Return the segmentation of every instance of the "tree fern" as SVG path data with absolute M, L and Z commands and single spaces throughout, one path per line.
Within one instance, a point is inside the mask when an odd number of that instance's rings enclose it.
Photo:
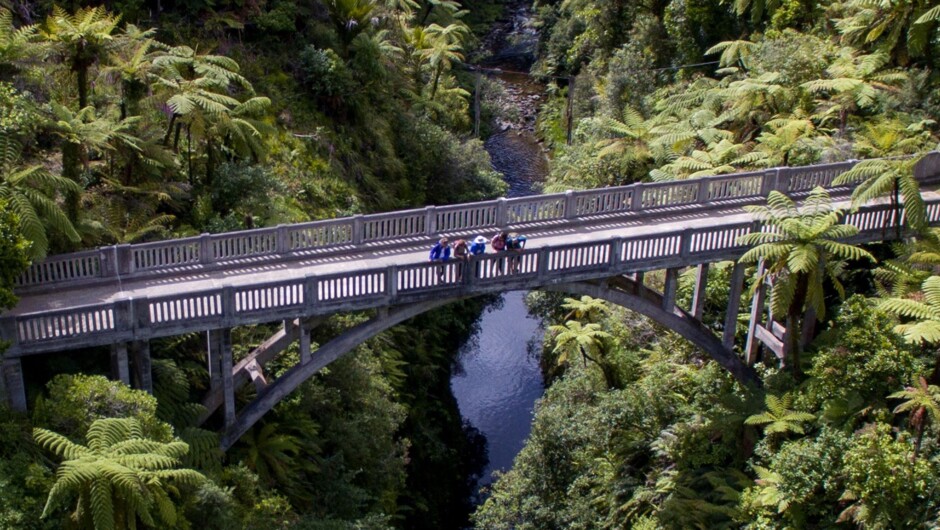
M 771 305 L 774 315 L 787 315 L 787 327 L 790 337 L 784 362 L 799 374 L 799 332 L 801 316 L 807 308 L 813 308 L 820 318 L 825 314 L 823 282 L 828 278 L 841 294 L 843 290 L 837 274 L 842 270 L 838 265 L 839 260 L 852 259 L 874 259 L 868 251 L 837 241 L 854 236 L 858 231 L 854 226 L 841 224 L 842 212 L 832 208 L 831 199 L 825 189 L 818 187 L 810 192 L 801 208 L 792 199 L 776 191 L 769 192 L 767 206 L 750 206 L 744 207 L 764 223 L 762 230 L 738 238 L 739 243 L 754 246 L 738 260 L 743 263 L 755 263 L 762 260 L 765 264 L 764 276 L 756 279 L 755 289 L 768 277 L 773 279 L 774 287 L 771 293 Z
M 176 523 L 176 510 L 172 503 L 168 492 L 177 485 L 194 485 L 204 479 L 202 475 L 190 469 L 177 469 L 181 459 L 188 451 L 188 445 L 179 441 L 164 443 L 143 438 L 141 424 L 134 418 L 109 418 L 94 421 L 86 433 L 87 445 L 83 446 L 69 441 L 59 434 L 40 428 L 33 429 L 36 443 L 64 459 L 58 470 L 43 513 L 44 518 L 59 507 L 74 501 L 73 518 L 77 523 L 101 530 L 116 530 L 135 527 L 137 518 L 150 526 L 155 526 L 158 519 L 163 527 Z M 155 521 L 153 511 L 156 506 L 157 517 Z
M 0 199 L 6 200 L 9 208 L 18 215 L 24 236 L 32 242 L 31 253 L 34 258 L 44 257 L 48 249 L 48 233 L 59 232 L 73 242 L 80 239 L 71 221 L 59 207 L 56 200 L 60 193 L 79 193 L 81 189 L 76 183 L 68 179 L 52 175 L 39 165 L 24 167 L 20 165 L 20 145 L 11 135 L 0 129 L 0 195 Z

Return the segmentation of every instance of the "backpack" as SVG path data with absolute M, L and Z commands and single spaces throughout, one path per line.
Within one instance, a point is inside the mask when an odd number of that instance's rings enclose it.
M 507 239 L 506 244 L 508 249 L 513 250 L 519 250 L 523 249 L 526 241 L 526 237 L 515 233 L 512 233 Z

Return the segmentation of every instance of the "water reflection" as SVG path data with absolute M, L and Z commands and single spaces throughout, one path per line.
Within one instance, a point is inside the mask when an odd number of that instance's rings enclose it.
M 488 442 L 489 464 L 480 481 L 480 486 L 490 484 L 493 470 L 508 470 L 529 434 L 535 401 L 543 394 L 543 384 L 538 362 L 538 354 L 543 333 L 539 320 L 529 315 L 524 304 L 524 292 L 515 291 L 504 294 L 499 301 L 489 306 L 481 317 L 477 333 L 460 350 L 461 371 L 452 378 L 451 385 L 463 416 L 486 436 Z

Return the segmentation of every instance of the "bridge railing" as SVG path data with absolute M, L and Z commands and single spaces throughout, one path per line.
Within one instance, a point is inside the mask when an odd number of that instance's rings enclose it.
M 368 243 L 388 243 L 420 237 L 433 237 L 441 233 L 469 234 L 484 230 L 516 227 L 536 222 L 577 220 L 591 217 L 696 205 L 706 206 L 717 201 L 758 201 L 772 190 L 788 193 L 805 192 L 817 186 L 830 187 L 834 178 L 854 166 L 855 160 L 839 163 L 790 168 L 781 168 L 671 182 L 635 184 L 628 186 L 569 192 L 400 211 L 217 234 L 140 244 L 103 247 L 97 250 L 54 256 L 31 266 L 16 282 L 19 289 L 97 282 L 107 278 L 142 275 L 249 259 L 296 255 L 320 249 L 342 249 Z M 915 176 L 923 181 L 940 177 L 940 153 L 932 152 L 925 156 L 915 168 Z
M 751 221 L 712 227 L 690 228 L 592 242 L 473 256 L 468 262 L 453 260 L 443 263 L 416 263 L 236 286 L 225 286 L 197 292 L 183 292 L 166 296 L 120 300 L 112 303 L 0 318 L 0 336 L 12 342 L 11 355 L 102 344 L 120 340 L 144 339 L 220 327 L 225 327 L 391 305 L 424 298 L 507 289 L 531 288 L 554 282 L 605 277 L 621 273 L 692 265 L 741 257 L 747 248 L 737 242 L 742 235 L 766 228 L 759 222 Z M 845 216 L 842 222 L 859 227 L 858 242 L 893 238 L 897 227 L 895 207 L 889 204 L 867 206 Z M 930 224 L 940 225 L 940 199 L 926 202 Z

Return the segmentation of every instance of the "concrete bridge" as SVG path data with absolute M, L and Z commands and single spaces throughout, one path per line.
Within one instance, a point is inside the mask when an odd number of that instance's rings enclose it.
M 724 336 L 718 337 L 701 323 L 708 263 L 738 259 L 746 249 L 736 242 L 741 235 L 763 229 L 741 206 L 762 203 L 772 189 L 798 197 L 817 186 L 829 187 L 834 197 L 846 201 L 850 188 L 832 188 L 832 180 L 855 164 L 851 161 L 798 168 L 783 168 L 681 181 L 627 186 L 427 208 L 132 245 L 121 245 L 51 257 L 30 267 L 18 281 L 19 304 L 0 318 L 0 337 L 11 344 L 3 359 L 2 380 L 9 403 L 18 410 L 26 407 L 21 361 L 24 356 L 95 346 L 111 346 L 114 377 L 140 388 L 151 390 L 149 340 L 198 331 L 209 332 L 207 359 L 212 386 L 204 401 L 208 416 L 222 408 L 223 448 L 227 448 L 285 396 L 318 371 L 373 336 L 405 320 L 446 304 L 487 293 L 540 289 L 599 297 L 641 313 L 690 340 L 744 384 L 757 383 L 750 359 L 759 342 L 781 354 L 785 330 L 771 319 L 763 325 L 763 294 L 755 297 L 744 360 L 734 352 L 734 331 L 745 268 L 736 265 L 732 275 Z M 426 263 L 427 248 L 440 234 L 455 237 L 490 236 L 501 227 L 526 233 L 529 247 L 518 254 L 485 254 L 466 262 Z M 897 221 L 891 204 L 872 204 L 846 216 L 844 221 L 861 229 L 855 243 L 892 239 Z M 373 309 L 376 315 L 312 351 L 309 331 L 330 314 Z M 237 325 L 284 322 L 280 330 L 236 364 L 232 357 L 230 329 Z M 273 381 L 264 375 L 264 365 L 295 341 L 300 341 L 300 361 L 287 372 Z M 690 308 L 675 306 L 678 271 L 697 266 L 695 294 Z M 940 180 L 940 153 L 930 153 L 915 166 L 915 175 L 925 188 Z M 643 284 L 643 272 L 665 269 L 664 292 L 655 292 Z M 234 392 L 250 382 L 258 389 L 255 399 L 237 411 Z M 924 189 L 931 224 L 940 224 L 940 195 Z

